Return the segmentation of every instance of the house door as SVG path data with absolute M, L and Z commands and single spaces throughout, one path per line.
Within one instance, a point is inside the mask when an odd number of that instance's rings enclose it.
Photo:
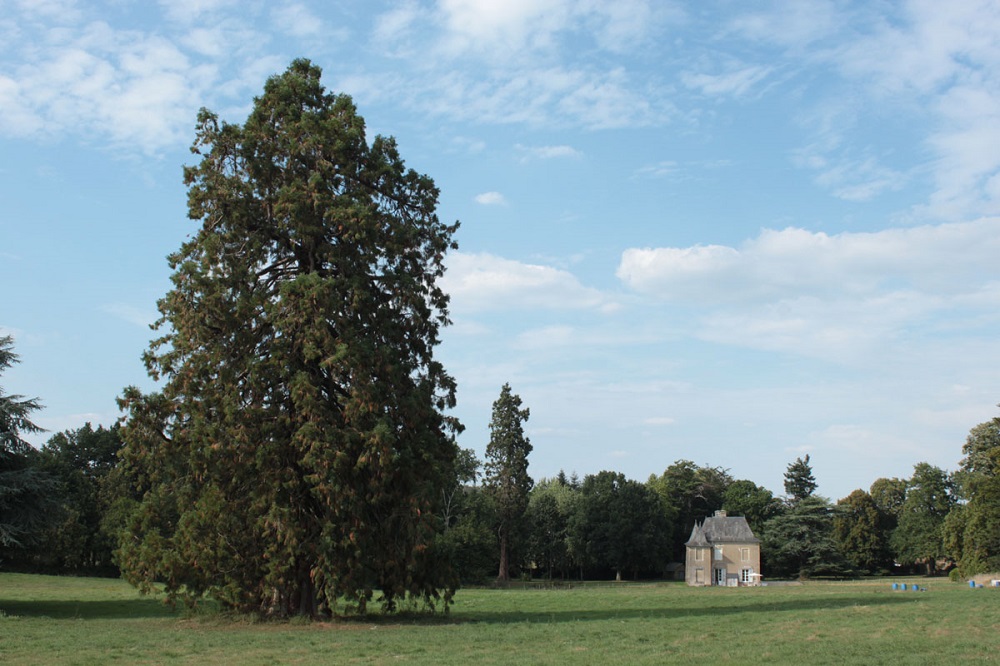
M 726 585 L 726 568 L 715 568 L 715 585 L 724 586 Z

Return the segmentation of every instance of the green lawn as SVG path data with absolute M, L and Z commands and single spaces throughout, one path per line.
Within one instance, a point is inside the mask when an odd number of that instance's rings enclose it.
M 923 664 L 995 661 L 1000 645 L 1000 590 L 970 588 L 943 579 L 921 580 L 927 592 L 892 591 L 890 582 L 816 583 L 799 586 L 731 589 L 697 589 L 674 583 L 589 585 L 553 589 L 461 590 L 448 617 L 414 619 L 383 617 L 327 623 L 244 623 L 209 614 L 189 617 L 173 612 L 156 599 L 141 597 L 123 581 L 0 574 L 0 663 L 222 663 L 245 664 L 286 663 L 458 663 L 467 665 L 559 663 L 588 664 L 676 663 Z

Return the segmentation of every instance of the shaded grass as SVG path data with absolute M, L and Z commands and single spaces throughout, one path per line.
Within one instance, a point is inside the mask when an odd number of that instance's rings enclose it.
M 922 581 L 928 592 L 892 591 L 888 582 L 822 583 L 787 588 L 699 589 L 674 583 L 601 585 L 551 589 L 461 590 L 448 616 L 381 616 L 325 623 L 276 623 L 234 619 L 209 612 L 193 616 L 169 609 L 156 599 L 141 597 L 122 581 L 0 574 L 0 662 L 33 664 L 70 663 L 339 663 L 356 664 L 423 663 L 523 664 L 528 663 L 677 663 L 714 662 L 821 664 L 919 664 L 993 661 L 1000 623 L 1000 590 L 973 590 L 944 580 Z

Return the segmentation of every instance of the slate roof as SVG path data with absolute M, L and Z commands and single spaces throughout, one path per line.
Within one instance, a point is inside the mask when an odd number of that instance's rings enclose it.
M 696 522 L 693 528 L 689 541 L 685 543 L 685 546 L 692 547 L 710 547 L 712 544 L 707 541 L 703 530 L 701 524 Z
M 755 537 L 745 518 L 715 515 L 707 518 L 700 524 L 696 523 L 692 531 L 689 541 L 684 544 L 690 547 L 708 547 L 717 543 L 759 543 L 759 539 Z

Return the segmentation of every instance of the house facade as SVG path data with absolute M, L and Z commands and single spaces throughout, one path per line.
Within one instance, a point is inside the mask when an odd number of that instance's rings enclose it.
M 760 541 L 753 533 L 744 517 L 730 517 L 723 511 L 717 511 L 714 516 L 694 525 L 690 538 L 686 544 L 685 579 L 688 585 L 699 586 L 740 586 L 759 585 L 761 581 L 760 552 Z

